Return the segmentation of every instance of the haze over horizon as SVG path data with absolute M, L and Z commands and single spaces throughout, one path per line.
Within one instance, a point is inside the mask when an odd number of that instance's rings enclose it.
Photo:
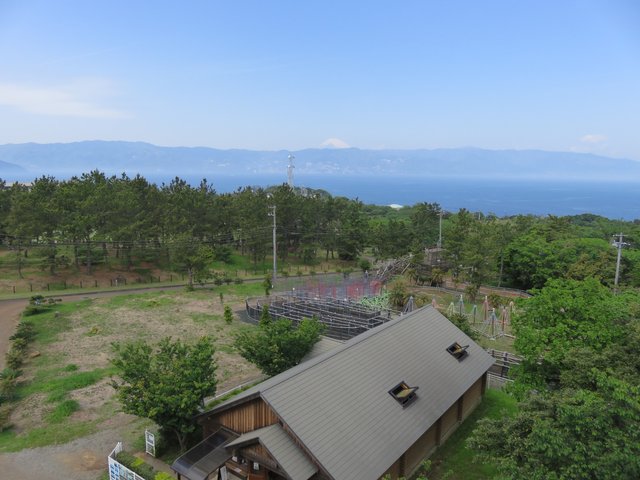
M 162 4 L 156 2 L 7 0 L 0 3 L 0 53 L 4 63 L 0 75 L 0 144 L 73 142 L 93 139 L 139 141 L 168 146 L 203 146 L 221 149 L 294 150 L 317 147 L 375 149 L 429 149 L 470 147 L 501 150 L 537 150 L 592 153 L 610 157 L 640 160 L 636 129 L 640 122 L 640 4 L 630 0 L 598 1 L 455 2 L 351 3 L 267 2 Z

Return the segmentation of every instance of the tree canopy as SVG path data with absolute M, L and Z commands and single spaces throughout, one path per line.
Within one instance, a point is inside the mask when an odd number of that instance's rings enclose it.
M 257 329 L 241 332 L 238 336 L 235 343 L 237 349 L 242 356 L 260 368 L 266 375 L 273 376 L 298 364 L 318 340 L 324 328 L 322 324 L 315 319 L 303 319 L 296 328 L 287 319 L 272 320 L 268 313 L 266 306 Z
M 173 434 L 178 442 L 181 450 L 185 449 L 187 436 L 195 430 L 193 417 L 204 404 L 205 397 L 214 396 L 216 389 L 216 367 L 213 344 L 209 338 L 204 337 L 192 345 L 187 345 L 179 340 L 173 341 L 169 338 L 164 339 L 155 347 L 143 342 L 139 342 L 114 345 L 115 356 L 112 362 L 120 371 L 120 377 L 112 382 L 125 412 L 150 419 L 160 426 L 163 432 Z
M 552 280 L 533 297 L 522 301 L 521 312 L 513 321 L 517 349 L 525 358 L 517 370 L 512 390 L 521 400 L 519 412 L 515 416 L 494 420 L 482 420 L 469 442 L 482 459 L 496 462 L 506 479 L 640 479 L 640 361 L 637 354 L 640 347 L 640 294 L 629 292 L 617 296 L 595 279 L 581 280 Z

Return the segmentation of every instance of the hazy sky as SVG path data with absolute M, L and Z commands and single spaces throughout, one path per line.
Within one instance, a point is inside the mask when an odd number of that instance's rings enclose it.
M 473 146 L 477 147 L 585 151 L 640 160 L 640 2 L 635 0 L 569 1 L 338 1 L 234 1 L 0 0 L 0 143 L 63 142 L 92 139 L 145 141 L 161 145 L 207 146 L 221 148 L 296 149 L 329 145 L 368 148 L 428 148 Z

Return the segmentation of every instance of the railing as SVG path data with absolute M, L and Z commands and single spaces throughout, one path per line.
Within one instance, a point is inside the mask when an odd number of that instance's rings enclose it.
M 342 300 L 330 298 L 316 298 L 299 294 L 281 294 L 268 297 L 261 297 L 246 300 L 246 310 L 251 323 L 258 323 L 261 315 L 263 305 L 268 305 L 270 317 L 276 320 L 283 318 L 289 320 L 296 326 L 305 318 L 315 317 L 325 325 L 326 329 L 323 335 L 342 341 L 347 340 L 394 318 L 397 313 L 387 309 L 372 309 L 349 300 Z
M 124 450 L 122 442 L 118 442 L 116 446 L 108 457 L 108 464 L 109 480 L 148 480 L 132 471 L 120 463 L 116 459 L 116 455 Z
M 508 352 L 489 349 L 487 351 L 495 360 L 489 371 L 490 374 L 506 379 L 509 377 L 509 372 L 512 367 L 520 364 L 522 360 L 522 357 Z

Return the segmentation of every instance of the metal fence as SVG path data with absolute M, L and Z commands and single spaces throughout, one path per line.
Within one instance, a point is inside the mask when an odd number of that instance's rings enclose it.
M 346 340 L 395 318 L 397 312 L 387 309 L 373 309 L 360 304 L 350 299 L 343 300 L 329 297 L 315 297 L 304 294 L 280 294 L 272 296 L 247 299 L 246 304 L 246 311 L 253 324 L 259 321 L 264 305 L 268 306 L 270 316 L 274 319 L 289 319 L 296 327 L 303 319 L 315 317 L 327 327 L 323 335 L 339 340 Z
M 123 451 L 123 443 L 119 441 L 108 457 L 108 464 L 109 480 L 150 480 L 140 476 L 123 465 L 116 460 L 116 455 Z

